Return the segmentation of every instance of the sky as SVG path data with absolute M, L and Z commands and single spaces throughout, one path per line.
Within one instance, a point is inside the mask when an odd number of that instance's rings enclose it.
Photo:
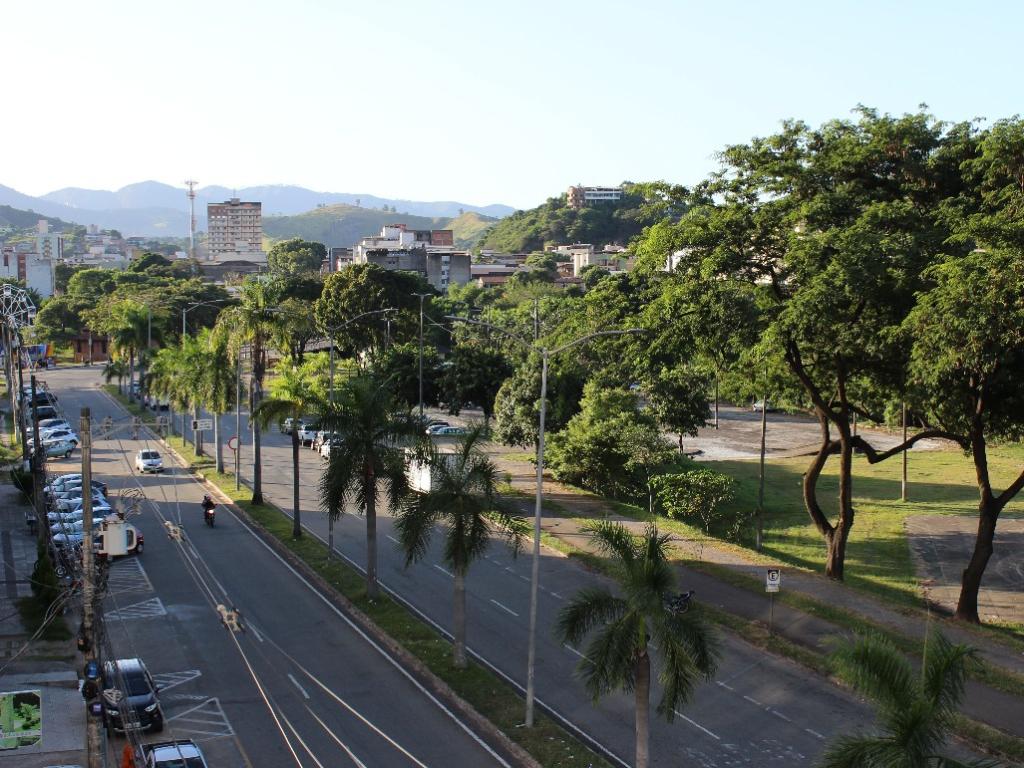
M 485 0 L 293 0 L 273 2 L 50 0 L 3 3 L 0 183 L 35 196 L 67 186 L 108 189 L 151 179 L 179 186 L 184 179 L 236 188 L 264 184 L 295 184 L 322 191 L 374 194 L 383 197 L 531 207 L 577 183 L 596 185 L 659 179 L 691 185 L 716 168 L 715 153 L 728 145 L 771 133 L 788 117 L 814 124 L 848 116 L 859 103 L 898 115 L 925 105 L 944 121 L 1009 118 L 1023 108 L 1018 37 L 1024 23 L 1024 2 L 890 0 L 883 2 L 692 0 L 557 0 L 492 3 Z

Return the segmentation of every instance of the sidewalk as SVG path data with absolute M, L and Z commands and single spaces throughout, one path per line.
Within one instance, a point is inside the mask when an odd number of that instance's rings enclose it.
M 74 641 L 57 643 L 36 641 L 26 648 L 29 638 L 22 625 L 17 606 L 18 599 L 31 594 L 31 576 L 37 556 L 36 537 L 28 531 L 24 515 L 27 506 L 20 492 L 8 482 L 0 481 L 0 554 L 2 558 L 3 587 L 0 594 L 0 693 L 27 690 L 40 690 L 42 706 L 42 739 L 40 743 L 10 751 L 0 751 L 0 760 L 25 768 L 76 764 L 85 765 L 85 731 L 86 707 L 78 688 L 78 678 L 74 663 L 57 659 L 62 656 L 71 657 L 74 653 Z
M 800 593 L 819 602 L 849 611 L 913 639 L 924 638 L 927 618 L 923 612 L 909 615 L 892 608 L 871 596 L 827 579 L 823 575 L 787 568 L 783 580 L 783 590 Z M 554 505 L 544 511 L 541 529 L 576 548 L 591 552 L 595 551 L 589 537 L 582 529 L 583 520 L 607 520 L 620 523 L 634 533 L 641 533 L 646 523 L 619 515 L 600 499 L 577 493 L 545 476 L 544 497 Z M 729 583 L 706 573 L 680 565 L 681 585 L 686 589 L 695 589 L 700 600 L 747 620 L 769 624 L 770 603 L 767 596 Z M 963 714 L 1024 739 L 1024 700 L 971 680 L 968 686 Z M 795 643 L 820 653 L 827 653 L 833 638 L 850 636 L 849 630 L 812 614 L 775 601 L 773 626 L 776 633 Z M 763 579 L 767 561 L 754 553 L 747 557 L 741 551 L 674 537 L 672 542 L 685 557 L 725 566 L 738 572 Z M 942 623 L 942 630 L 950 640 L 971 644 L 993 665 L 1024 676 L 1024 653 L 948 621 Z M 533 495 L 536 488 L 532 465 L 495 458 L 498 469 L 511 475 L 514 490 Z

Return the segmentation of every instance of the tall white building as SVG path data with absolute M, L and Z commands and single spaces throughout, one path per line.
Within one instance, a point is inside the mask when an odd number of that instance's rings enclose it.
M 262 223 L 260 202 L 245 202 L 236 197 L 222 203 L 208 204 L 208 228 L 207 243 L 208 259 L 212 261 L 228 261 L 233 260 L 266 262 L 266 255 L 262 249 Z
M 37 224 L 37 232 L 35 240 L 36 246 L 35 252 L 42 257 L 55 261 L 63 257 L 63 236 L 58 233 L 51 233 L 49 230 L 49 223 L 44 219 L 40 219 Z

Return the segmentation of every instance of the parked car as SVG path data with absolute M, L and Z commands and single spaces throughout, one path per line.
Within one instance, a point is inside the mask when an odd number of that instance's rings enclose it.
M 144 768 L 209 768 L 201 751 L 191 739 L 144 744 L 142 748 L 145 760 Z
M 47 419 L 43 419 L 38 422 L 38 426 L 41 432 L 49 429 L 62 428 L 71 429 L 70 425 L 64 418 L 51 418 Z
M 429 419 L 425 422 L 427 430 L 432 427 L 450 426 L 449 422 L 444 420 L 431 418 L 433 419 Z
M 767 402 L 767 409 L 765 401 L 763 399 L 754 401 L 751 407 L 752 411 L 758 413 L 764 411 L 768 413 L 778 412 L 778 408 L 770 401 Z
M 84 524 L 84 520 L 80 517 L 77 519 L 73 519 L 66 522 L 62 520 L 50 525 L 50 530 L 53 535 L 61 534 L 70 537 L 77 537 L 79 544 L 83 538 Z M 102 516 L 98 516 L 93 518 L 93 529 L 98 528 L 102 521 Z
M 143 449 L 138 452 L 135 458 L 135 466 L 138 471 L 142 473 L 151 472 L 163 472 L 163 464 L 162 459 L 158 451 L 150 449 Z
M 294 425 L 294 418 L 290 417 L 286 417 L 282 423 L 280 429 L 281 433 L 288 435 L 291 435 Z
M 324 442 L 320 447 L 319 452 L 321 457 L 326 460 L 330 459 L 331 452 L 333 449 L 341 445 L 341 440 L 335 437 L 332 437 Z
M 467 434 L 467 430 L 465 428 L 456 426 L 438 426 L 427 433 L 431 436 L 454 436 Z
M 68 511 L 82 507 L 82 488 L 66 491 L 53 497 L 53 506 L 59 511 Z M 91 497 L 93 505 L 109 506 L 108 501 L 105 495 L 97 489 L 92 489 Z
M 159 732 L 163 730 L 164 719 L 158 696 L 159 689 L 142 660 L 138 658 L 111 660 L 105 664 L 102 679 L 102 697 L 104 708 L 104 715 L 108 728 L 124 732 L 126 725 Z
M 301 445 L 311 445 L 317 431 L 316 425 L 311 422 L 303 421 L 299 423 L 298 430 L 298 438 Z
M 60 523 L 69 524 L 81 521 L 83 514 L 81 508 L 74 511 L 52 511 L 47 513 L 47 519 L 51 527 L 55 524 Z
M 336 436 L 336 432 L 325 430 L 318 430 L 312 442 L 311 447 L 314 451 L 319 451 L 323 444 Z
M 51 443 L 61 441 L 69 441 L 74 442 L 77 446 L 80 441 L 76 433 L 69 429 L 65 428 L 59 428 L 40 433 L 40 444 L 44 447 Z M 27 443 L 30 449 L 34 447 L 35 442 L 34 437 L 27 439 Z
M 55 406 L 49 405 L 39 405 L 34 410 L 34 417 L 41 420 L 45 419 L 58 418 L 60 414 Z
M 74 474 L 61 477 L 54 480 L 44 488 L 45 492 L 52 497 L 63 492 L 82 488 L 82 478 L 80 474 Z M 97 489 L 106 495 L 107 489 L 107 484 L 99 480 L 93 479 L 90 485 L 95 489 Z
M 58 457 L 69 458 L 77 447 L 77 444 L 71 441 L 62 441 L 48 444 L 44 443 L 44 453 L 47 458 L 56 458 Z

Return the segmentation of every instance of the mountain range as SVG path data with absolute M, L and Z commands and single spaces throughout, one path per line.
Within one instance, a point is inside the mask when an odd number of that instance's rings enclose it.
M 116 229 L 126 236 L 188 236 L 188 202 L 184 188 L 147 180 L 114 191 L 68 187 L 35 198 L 0 184 L 0 204 L 82 224 L 95 224 L 103 228 Z M 198 230 L 206 229 L 206 203 L 223 201 L 234 197 L 262 202 L 264 216 L 290 216 L 316 210 L 322 206 L 344 205 L 383 212 L 384 206 L 396 208 L 394 213 L 438 219 L 451 219 L 471 211 L 489 218 L 501 218 L 513 212 L 513 207 L 498 204 L 478 206 L 452 201 L 416 201 L 384 198 L 366 194 L 320 192 L 293 185 L 270 185 L 235 189 L 218 186 L 208 186 L 196 189 L 196 217 Z M 350 245 L 346 241 L 331 245 Z

